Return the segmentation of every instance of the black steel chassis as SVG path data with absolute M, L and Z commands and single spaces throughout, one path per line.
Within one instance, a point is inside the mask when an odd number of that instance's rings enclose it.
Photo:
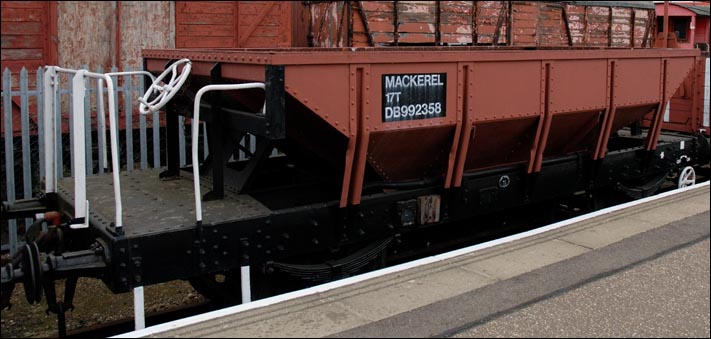
M 315 257 L 342 247 L 359 248 L 411 232 L 445 225 L 518 206 L 551 200 L 584 191 L 594 195 L 596 191 L 615 189 L 622 191 L 648 186 L 639 196 L 652 195 L 662 178 L 691 164 L 690 159 L 708 159 L 708 141 L 703 137 L 673 135 L 665 138 L 652 153 L 638 147 L 612 151 L 601 161 L 591 161 L 585 152 L 545 161 L 539 174 L 527 174 L 522 166 L 512 166 L 466 174 L 460 188 L 444 189 L 437 184 L 395 192 L 366 195 L 360 205 L 341 209 L 335 201 L 275 210 L 268 215 L 244 220 L 196 224 L 192 227 L 129 237 L 114 230 L 110 221 L 94 213 L 90 216 L 91 228 L 84 230 L 68 230 L 65 238 L 74 241 L 72 248 L 102 247 L 104 255 L 98 256 L 105 264 L 90 274 L 102 279 L 114 293 L 126 292 L 136 287 L 231 270 L 247 265 L 262 271 L 273 263 L 288 262 L 294 258 Z M 416 221 L 417 197 L 437 194 L 441 199 L 440 222 L 422 225 Z M 71 198 L 61 192 L 43 197 L 48 210 L 73 211 Z

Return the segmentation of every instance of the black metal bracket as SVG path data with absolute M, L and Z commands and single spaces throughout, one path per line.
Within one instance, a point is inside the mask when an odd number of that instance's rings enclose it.
M 210 154 L 206 161 L 205 170 L 212 169 L 213 186 L 211 191 L 204 195 L 203 199 L 208 200 L 222 199 L 224 195 L 224 188 L 226 181 L 239 192 L 247 188 L 254 178 L 254 174 L 264 160 L 269 157 L 274 147 L 274 140 L 282 139 L 286 136 L 285 121 L 285 103 L 284 66 L 267 65 L 265 69 L 265 113 L 261 114 L 246 112 L 223 107 L 223 99 L 219 93 L 210 93 L 208 106 L 210 114 L 204 118 L 208 123 L 209 144 Z M 253 134 L 257 139 L 256 151 L 251 154 L 245 168 L 239 171 L 233 170 L 226 167 L 229 158 L 241 148 L 239 144 L 241 138 Z M 210 84 L 223 83 L 220 63 L 216 63 L 211 70 Z M 237 130 L 235 134 L 229 130 Z M 238 138 L 230 138 L 236 135 Z
M 4 201 L 0 204 L 0 220 L 5 220 L 28 217 L 29 218 L 34 217 L 35 214 L 45 212 L 49 210 L 42 197 L 18 200 L 11 203 Z
M 43 284 L 47 300 L 48 307 L 46 311 L 47 316 L 51 312 L 57 314 L 58 334 L 60 338 L 66 337 L 66 318 L 65 313 L 70 310 L 74 309 L 73 301 L 79 276 L 71 276 L 66 279 L 65 285 L 64 300 L 62 301 L 57 301 L 57 297 L 55 289 L 54 281 L 50 279 L 45 279 Z
M 241 192 L 247 188 L 248 188 L 255 178 L 255 174 L 260 166 L 270 155 L 274 147 L 274 143 L 272 140 L 265 138 L 257 137 L 256 148 L 254 153 L 247 163 L 245 168 L 240 171 L 229 170 L 235 174 L 232 175 L 230 184 L 239 192 Z
M 204 200 L 209 200 L 222 199 L 224 196 L 224 169 L 227 161 L 232 152 L 225 152 L 225 129 L 224 114 L 222 109 L 223 103 L 221 92 L 213 92 L 208 94 L 208 100 L 210 103 L 210 121 L 206 122 L 208 133 L 209 156 L 206 160 L 207 166 L 212 169 L 212 176 L 213 186 L 212 190 L 205 195 Z M 221 71 L 222 71 L 221 63 L 215 63 L 211 69 L 210 74 L 210 84 L 217 84 L 222 83 Z M 200 164 L 193 164 L 194 167 Z M 193 142 L 198 142 L 194 139 Z
M 222 109 L 225 114 L 225 123 L 233 128 L 253 135 L 275 140 L 283 139 L 286 137 L 285 108 L 285 98 L 284 65 L 266 65 L 265 74 L 265 99 L 266 101 L 265 114 L 258 114 L 229 109 Z
M 167 164 L 167 169 L 159 174 L 159 178 L 165 180 L 178 178 L 180 168 L 179 155 L 180 157 L 178 128 L 179 124 L 177 108 L 169 102 L 166 106 L 166 132 Z M 178 60 L 172 59 L 166 63 L 165 70 Z
M 660 188 L 666 181 L 667 173 L 663 173 L 655 177 L 650 180 L 644 184 L 640 186 L 634 187 L 628 187 L 621 183 L 618 183 L 615 188 L 623 192 L 628 196 L 634 199 L 638 199 L 650 196 L 657 192 Z

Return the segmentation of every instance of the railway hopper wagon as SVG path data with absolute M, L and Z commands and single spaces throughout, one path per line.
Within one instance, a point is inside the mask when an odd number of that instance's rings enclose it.
M 53 311 L 61 315 L 70 305 L 78 276 L 101 278 L 115 294 L 177 279 L 188 279 L 202 295 L 238 303 L 283 292 L 277 281 L 287 279 L 297 286 L 327 282 L 402 260 L 408 255 L 427 254 L 429 242 L 451 242 L 478 234 L 477 219 L 577 195 L 593 200 L 614 192 L 634 198 L 652 195 L 672 178 L 679 187 L 694 183 L 696 170 L 709 164 L 709 142 L 700 125 L 686 132 L 663 131 L 665 107 L 685 81 L 704 71 L 705 60 L 698 50 L 646 48 L 647 31 L 638 48 L 564 44 L 552 47 L 509 44 L 482 46 L 472 40 L 462 46 L 443 46 L 441 41 L 418 46 L 387 45 L 357 46 L 329 47 L 143 50 L 144 70 L 158 76 L 139 103 L 141 114 L 164 110 L 167 127 L 167 167 L 159 171 L 131 171 L 56 180 L 50 170 L 45 176 L 46 189 L 40 198 L 3 206 L 4 218 L 41 214 L 39 220 L 50 227 L 25 245 L 12 262 L 2 268 L 3 297 L 18 283 L 22 283 L 29 302 L 38 302 L 44 292 Z M 179 163 L 178 116 L 191 119 L 192 161 L 182 168 Z M 67 278 L 65 301 L 57 301 L 53 280 Z M 196 140 L 206 138 L 209 153 L 199 153 Z M 450 233 L 450 225 L 466 222 L 465 232 Z M 246 135 L 255 138 L 253 148 L 239 143 Z M 78 76 L 102 78 L 101 74 L 77 71 Z M 354 12 L 362 2 L 349 2 Z

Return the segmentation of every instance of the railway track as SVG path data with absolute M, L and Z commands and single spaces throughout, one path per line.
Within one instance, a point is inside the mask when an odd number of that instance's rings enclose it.
M 146 326 L 151 326 L 199 314 L 216 310 L 225 306 L 219 303 L 207 301 L 173 308 L 150 313 L 146 315 Z M 126 319 L 117 320 L 82 328 L 68 331 L 66 338 L 80 339 L 87 338 L 92 338 L 109 337 L 134 330 L 134 322 L 133 318 L 124 318 Z

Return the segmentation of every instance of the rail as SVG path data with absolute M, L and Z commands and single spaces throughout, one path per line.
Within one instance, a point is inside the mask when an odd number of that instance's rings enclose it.
M 112 162 L 112 172 L 114 184 L 114 194 L 116 207 L 115 216 L 115 229 L 120 230 L 122 226 L 122 209 L 119 172 L 120 168 L 118 149 L 118 126 L 115 109 L 114 85 L 111 76 L 126 75 L 145 75 L 154 79 L 153 75 L 145 71 L 136 71 L 101 73 L 90 72 L 82 69 L 78 70 L 63 68 L 56 66 L 48 66 L 45 71 L 44 84 L 44 123 L 45 173 L 45 191 L 48 193 L 57 191 L 56 138 L 55 104 L 58 86 L 58 73 L 73 74 L 72 85 L 72 107 L 73 127 L 76 134 L 81 136 L 85 134 L 84 104 L 86 92 L 85 78 L 95 78 L 98 82 L 97 87 L 99 91 L 99 112 L 98 117 L 100 125 L 105 125 L 105 117 L 103 113 L 103 82 L 106 81 L 108 98 Z M 83 228 L 88 227 L 88 216 L 89 204 L 86 198 L 86 171 L 85 142 L 84 138 L 78 137 L 73 139 L 72 148 L 78 153 L 74 156 L 73 163 L 76 170 L 74 182 L 75 190 L 75 214 L 71 228 Z M 100 139 L 103 144 L 106 139 L 104 130 Z M 107 147 L 103 147 L 104 153 Z M 103 156 L 105 162 L 107 157 Z
M 152 73 L 145 71 L 125 71 L 121 72 L 110 72 L 105 74 L 109 76 L 121 76 L 144 75 L 149 77 L 153 81 L 155 81 L 155 77 Z M 106 128 L 101 129 L 101 133 L 98 134 L 99 140 L 101 144 L 103 152 L 103 161 L 102 165 L 104 168 L 108 168 L 106 153 Z M 97 106 L 98 110 L 97 119 L 100 126 L 105 126 L 105 119 L 103 107 L 103 98 L 102 94 L 97 96 L 98 101 Z M 103 80 L 98 78 L 97 85 L 97 89 L 98 93 L 103 93 Z
M 244 83 L 242 84 L 208 85 L 201 88 L 196 94 L 194 102 L 194 114 L 193 121 L 199 121 L 200 115 L 200 104 L 202 95 L 207 92 L 218 90 L 222 91 L 231 90 L 237 90 L 257 88 L 265 89 L 265 83 Z M 192 143 L 192 155 L 194 182 L 196 213 L 196 221 L 199 225 L 202 221 L 202 213 L 199 168 L 196 164 L 199 164 L 197 143 Z M 192 125 L 192 139 L 196 141 L 199 136 L 198 124 L 194 123 Z M 261 114 L 265 114 L 266 100 L 262 108 Z

